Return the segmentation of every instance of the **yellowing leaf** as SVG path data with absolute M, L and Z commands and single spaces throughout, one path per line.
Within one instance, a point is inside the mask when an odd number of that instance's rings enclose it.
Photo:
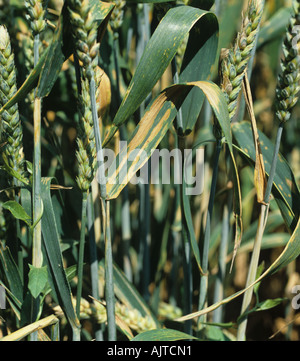
M 256 190 L 258 203 L 264 203 L 265 190 L 267 183 L 265 170 L 263 156 L 261 150 L 260 142 L 257 127 L 256 121 L 253 108 L 253 104 L 250 86 L 248 79 L 246 74 L 243 80 L 243 89 L 248 110 L 250 116 L 253 135 L 253 141 L 254 139 L 256 158 L 255 162 L 254 177 L 254 182 Z

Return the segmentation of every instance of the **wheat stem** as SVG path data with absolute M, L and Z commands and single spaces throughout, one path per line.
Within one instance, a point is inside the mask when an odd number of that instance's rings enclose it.
M 87 209 L 88 193 L 86 190 L 82 195 L 82 209 L 81 222 L 80 243 L 79 247 L 78 264 L 78 270 L 77 272 L 78 280 L 76 298 L 76 313 L 79 320 L 80 318 L 80 303 L 82 292 L 83 267 L 84 259 L 85 238 L 85 234 L 87 217 Z
M 42 210 L 41 189 L 41 98 L 35 98 L 34 105 L 34 169 L 33 188 L 34 192 L 33 205 L 33 221 L 34 223 L 40 218 Z M 36 267 L 42 267 L 41 235 L 41 220 L 36 225 L 33 232 L 33 265 Z
M 105 289 L 106 307 L 107 313 L 108 335 L 108 341 L 116 341 L 116 333 L 115 310 L 114 282 L 113 277 L 113 265 L 112 248 L 110 226 L 110 201 L 101 200 L 102 206 L 102 211 L 104 216 L 105 228 L 104 238 L 105 240 Z
M 215 156 L 214 160 L 213 167 L 212 181 L 210 191 L 209 201 L 204 234 L 204 239 L 202 261 L 201 266 L 204 274 L 201 277 L 200 284 L 199 307 L 199 311 L 205 307 L 207 301 L 208 283 L 208 268 L 209 248 L 211 233 L 211 225 L 212 215 L 217 183 L 219 162 L 220 155 L 222 147 L 222 142 L 221 138 L 217 138 L 217 142 Z M 206 315 L 202 316 L 204 317 L 199 317 L 198 324 L 202 323 L 206 317 Z
M 186 191 L 184 179 L 184 160 L 182 156 L 181 162 L 179 169 L 182 169 L 180 186 L 176 190 L 180 192 L 179 199 L 180 199 L 181 221 L 181 237 L 183 254 L 182 257 L 184 277 L 183 284 L 185 298 L 184 301 L 184 309 L 187 314 L 192 312 L 192 308 L 193 280 L 192 274 L 191 253 L 191 240 L 184 209 L 184 200 L 183 198 Z M 186 141 L 185 137 L 176 136 L 177 142 L 181 153 L 183 156 L 186 146 Z M 184 329 L 186 333 L 192 335 L 192 324 L 191 320 L 187 320 L 189 321 L 185 322 Z
M 41 99 L 36 96 L 35 93 L 33 114 L 34 140 L 33 163 L 33 187 L 32 191 L 33 195 L 33 223 L 35 226 L 33 230 L 32 257 L 32 262 L 34 267 L 38 268 L 42 267 L 43 262 L 42 247 L 42 235 L 41 218 L 42 212 L 41 185 L 41 106 Z M 27 10 L 26 18 L 30 21 L 30 24 L 34 38 L 34 67 L 38 63 L 39 57 L 39 52 L 40 34 L 46 29 L 46 21 L 45 19 L 47 3 L 39 0 L 25 0 L 25 6 Z M 34 312 L 33 317 L 34 319 L 38 317 L 39 300 L 33 300 L 33 306 Z M 35 340 L 37 336 L 36 331 L 32 336 L 31 340 Z

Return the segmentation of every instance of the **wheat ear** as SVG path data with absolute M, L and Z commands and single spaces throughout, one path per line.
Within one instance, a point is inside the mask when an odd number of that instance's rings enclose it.
M 232 48 L 224 52 L 221 61 L 221 88 L 227 99 L 230 118 L 232 121 L 237 109 L 238 97 L 242 87 L 242 82 L 252 51 L 254 47 L 262 15 L 264 2 L 260 0 L 251 0 L 243 20 L 240 32 L 239 32 Z
M 294 1 L 293 5 L 294 13 L 290 20 L 282 46 L 283 52 L 283 57 L 281 60 L 281 75 L 279 73 L 276 91 L 276 113 L 277 117 L 280 121 L 285 123 L 290 118 L 292 110 L 298 100 L 297 95 L 300 89 L 299 83 L 300 77 L 300 71 L 299 73 L 300 65 L 299 44 L 295 35 L 295 31 L 300 25 L 300 1 Z
M 95 137 L 94 132 L 92 115 L 90 107 L 90 101 L 88 87 L 88 81 L 82 81 L 82 93 L 79 97 L 78 106 L 79 112 L 78 133 L 77 142 L 78 146 L 78 150 L 76 154 L 77 159 L 79 168 L 77 180 L 78 187 L 83 191 L 88 191 L 90 187 L 92 180 L 94 179 L 96 167 L 96 156 Z
M 19 115 L 18 104 L 15 104 L 1 114 L 2 126 L 1 142 L 5 144 L 3 150 L 3 154 L 5 155 L 9 165 L 16 172 L 23 176 L 25 175 L 24 165 L 23 142 L 23 131 Z M 5 26 L 0 26 L 0 107 L 7 103 L 15 94 L 17 91 L 14 57 L 11 47 L 9 34 Z
M 68 7 L 70 18 L 70 22 L 72 26 L 72 30 L 75 47 L 76 54 L 78 58 L 83 64 L 84 76 L 85 77 L 90 80 L 93 76 L 95 67 L 97 66 L 98 60 L 98 53 L 100 45 L 97 41 L 97 28 L 93 14 L 91 10 L 89 0 L 70 0 L 68 3 Z
M 27 10 L 27 14 L 25 15 L 27 19 L 30 23 L 31 28 L 34 36 L 44 31 L 47 25 L 46 22 L 45 18 L 47 5 L 48 1 L 46 0 L 25 0 L 24 4 Z

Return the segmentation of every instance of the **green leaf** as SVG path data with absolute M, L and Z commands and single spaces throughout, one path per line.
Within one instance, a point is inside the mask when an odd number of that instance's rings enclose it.
M 292 171 L 288 163 L 280 153 L 279 158 L 277 163 L 276 172 L 274 179 L 274 186 L 272 191 L 290 233 L 292 233 L 295 228 L 300 212 L 300 193 Z M 250 123 L 245 121 L 243 122 L 233 124 L 232 128 L 233 134 L 236 140 L 238 147 L 236 147 L 242 155 L 253 163 L 255 159 L 255 153 L 252 132 Z M 259 137 L 263 156 L 265 164 L 265 170 L 267 174 L 270 170 L 271 166 L 274 144 L 263 133 L 259 131 Z
M 1 286 L 5 289 L 6 297 L 7 300 L 16 316 L 19 321 L 21 317 L 21 310 L 22 304 L 20 300 L 6 287 L 4 283 L 0 280 L 0 286 Z
M 15 218 L 23 221 L 27 224 L 30 225 L 30 222 L 31 218 L 27 213 L 25 210 L 18 202 L 14 201 L 8 201 L 4 203 L 3 202 L 2 207 L 5 209 L 9 210 Z
M 29 278 L 28 287 L 33 297 L 36 298 L 41 294 L 47 284 L 48 278 L 47 266 L 42 267 L 38 268 L 33 266 L 29 264 L 30 270 L 28 276 Z
M 212 79 L 214 66 L 218 57 L 218 37 L 219 39 L 218 25 L 215 18 L 210 16 L 204 16 L 200 22 L 190 30 L 189 37 L 182 64 L 179 77 L 179 83 L 184 83 L 198 81 L 204 81 Z M 183 125 L 175 124 L 179 135 L 187 135 L 192 131 L 198 119 L 205 97 L 204 93 L 196 87 L 190 90 L 190 92 L 184 101 L 181 107 Z
M 274 299 L 270 299 L 263 301 L 259 303 L 253 308 L 248 311 L 245 312 L 238 317 L 237 323 L 240 323 L 251 314 L 258 312 L 265 311 L 276 307 L 280 304 L 286 300 L 289 300 L 286 298 L 278 298 Z
M 203 273 L 203 269 L 202 271 L 201 265 L 199 247 L 195 234 L 194 229 L 193 223 L 193 219 L 191 211 L 189 198 L 186 191 L 186 186 L 184 178 L 183 180 L 182 195 L 183 205 L 183 209 L 182 222 L 186 223 L 187 230 L 187 234 L 189 241 L 191 244 L 193 252 L 194 255 L 200 271 L 202 275 Z M 184 228 L 183 231 L 185 231 Z
M 44 206 L 44 213 L 41 221 L 42 225 L 43 243 L 50 266 L 49 272 L 53 279 L 53 283 L 56 289 L 58 299 L 61 307 L 70 323 L 73 328 L 79 327 L 79 322 L 76 316 L 72 301 L 71 291 L 70 287 L 63 264 L 63 260 L 60 245 L 60 237 L 58 231 L 53 207 L 52 203 L 50 187 L 51 183 L 55 179 L 51 178 L 42 178 L 41 187 L 41 193 Z
M 161 3 L 170 2 L 170 0 L 126 0 L 130 3 L 153 3 L 153 4 L 157 3 Z
M 190 6 L 202 9 L 207 10 L 211 9 L 215 2 L 215 0 L 191 0 L 189 3 Z
M 231 340 L 220 328 L 220 326 L 206 324 L 203 334 L 204 339 L 208 341 L 231 341 Z M 201 335 L 202 337 L 202 333 L 201 331 Z
M 191 30 L 197 33 L 199 40 L 193 54 L 197 55 L 199 50 L 206 42 L 211 37 L 212 33 L 217 33 L 218 29 L 218 24 L 217 19 L 213 13 L 208 12 L 188 6 L 180 6 L 169 10 L 159 24 L 148 43 L 127 90 L 121 105 L 114 119 L 113 124 L 105 138 L 103 146 L 107 143 L 122 124 L 135 112 L 142 102 L 146 98 L 171 62 L 175 55 L 179 47 Z M 210 25 L 208 30 L 202 23 Z M 201 63 L 204 69 L 206 65 Z
M 49 47 L 46 58 L 45 63 L 41 72 L 37 89 L 37 97 L 42 98 L 48 96 L 57 79 L 62 67 L 65 57 L 62 50 L 63 46 L 63 16 L 61 15 L 54 33 L 51 45 Z
M 189 5 L 195 7 L 202 9 L 209 10 L 212 6 L 214 4 L 214 0 L 192 0 Z M 130 3 L 152 3 L 150 4 L 163 3 L 170 2 L 170 0 L 126 0 Z
M 256 306 L 255 311 L 263 311 L 271 309 L 279 305 L 286 300 L 288 299 L 284 298 L 277 298 L 275 299 L 269 299 L 261 302 Z
M 134 337 L 131 341 L 151 341 L 153 342 L 158 341 L 165 342 L 169 341 L 190 340 L 200 340 L 195 337 L 179 331 L 170 329 L 160 329 L 158 330 L 152 330 L 143 332 Z
M 264 266 L 264 262 L 262 262 L 258 267 L 256 275 L 256 278 L 258 278 L 262 273 L 265 267 Z M 257 303 L 259 299 L 259 295 L 258 293 L 261 283 L 256 283 L 256 284 L 253 289 L 254 292 L 256 296 L 257 301 Z
M 0 260 L 3 271 L 7 280 L 8 285 L 9 289 L 13 295 L 17 300 L 17 304 L 19 307 L 23 300 L 23 294 L 24 288 L 20 273 L 18 268 L 14 260 L 8 247 L 4 247 L 0 241 Z

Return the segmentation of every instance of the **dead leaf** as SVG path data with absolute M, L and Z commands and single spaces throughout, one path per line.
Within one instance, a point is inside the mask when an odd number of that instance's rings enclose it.
M 265 170 L 263 156 L 261 150 L 259 138 L 256 121 L 253 108 L 253 102 L 248 78 L 246 74 L 243 80 L 243 90 L 251 122 L 254 143 L 255 147 L 256 157 L 254 175 L 254 182 L 256 190 L 258 203 L 265 204 L 264 199 L 266 187 L 267 183 Z

